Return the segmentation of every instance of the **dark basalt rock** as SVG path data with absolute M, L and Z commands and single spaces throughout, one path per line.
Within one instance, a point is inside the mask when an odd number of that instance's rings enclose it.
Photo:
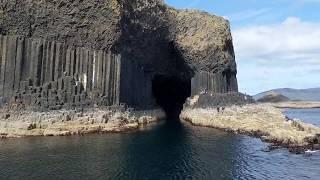
M 171 91 L 181 90 L 183 98 L 205 91 L 217 93 L 238 92 L 236 73 L 236 66 L 229 23 L 220 17 L 197 11 L 185 10 L 176 10 L 164 4 L 159 0 L 77 0 L 73 1 L 55 0 L 48 1 L 40 0 L 2 0 L 0 10 L 0 95 L 12 103 L 21 103 L 46 109 L 55 109 L 67 107 L 95 105 L 104 106 L 126 104 L 132 107 L 145 109 L 156 107 L 160 97 L 169 99 L 177 93 Z M 163 77 L 162 87 L 170 86 L 165 98 L 163 93 L 155 97 L 154 87 L 155 77 Z M 173 104 L 169 100 L 164 104 Z M 177 107 L 181 108 L 182 102 Z
M 244 94 L 236 92 L 224 93 L 225 94 L 208 92 L 204 92 L 199 95 L 193 97 L 193 99 L 189 98 L 187 102 L 184 104 L 185 108 L 219 108 L 219 110 L 223 110 L 223 108 L 234 105 L 243 106 L 241 105 L 251 104 L 255 102 L 253 98 L 251 96 Z

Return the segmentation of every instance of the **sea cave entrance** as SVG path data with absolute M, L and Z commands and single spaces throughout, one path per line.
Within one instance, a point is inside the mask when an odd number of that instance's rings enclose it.
M 156 99 L 157 104 L 161 106 L 166 113 L 167 119 L 170 120 L 178 120 L 181 112 L 183 108 L 183 105 L 188 97 L 190 97 L 191 93 L 191 80 L 183 80 L 177 77 L 173 76 L 160 75 L 156 75 L 153 79 L 152 84 L 152 90 L 153 94 Z

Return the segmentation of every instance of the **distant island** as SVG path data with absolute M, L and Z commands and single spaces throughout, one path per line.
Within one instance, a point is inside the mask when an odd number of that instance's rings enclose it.
M 282 89 L 277 89 L 264 92 L 258 94 L 252 97 L 259 103 L 268 103 L 277 108 L 286 108 L 299 109 L 320 108 L 320 88 L 304 89 L 293 89 L 286 88 Z
M 282 89 L 275 89 L 267 91 L 257 94 L 253 96 L 255 100 L 262 98 L 262 97 L 272 93 L 275 94 L 280 94 L 289 98 L 289 100 L 294 101 L 320 101 L 320 88 L 299 89 L 284 88 L 280 88 Z
M 257 98 L 257 102 L 283 102 L 290 101 L 290 99 L 288 97 L 278 93 L 270 92 L 272 93 L 267 94 L 262 97 L 258 99 Z

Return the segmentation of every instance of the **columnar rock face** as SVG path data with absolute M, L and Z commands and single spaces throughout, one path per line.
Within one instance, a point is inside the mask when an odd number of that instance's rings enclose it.
M 44 108 L 58 108 L 66 106 L 91 105 L 95 104 L 108 106 L 124 103 L 132 107 L 145 109 L 155 107 L 160 102 L 159 98 L 167 97 L 169 99 L 176 96 L 180 99 L 206 91 L 218 93 L 237 92 L 236 66 L 229 23 L 222 18 L 202 12 L 186 10 L 176 10 L 163 4 L 160 0 L 77 0 L 68 2 L 61 0 L 44 1 L 40 0 L 2 0 L 0 8 L 0 96 L 33 105 L 38 105 Z M 164 88 L 165 93 L 161 94 L 154 87 Z
M 221 72 L 214 73 L 201 71 L 196 74 L 195 75 L 192 79 L 192 86 L 191 84 L 192 90 L 192 95 L 196 95 L 202 92 L 225 93 L 230 92 L 237 92 L 238 90 L 236 75 L 235 73 L 229 72 L 225 72 L 219 73 Z
M 26 38 L 21 36 L 0 36 L 1 58 L 1 72 L 0 76 L 1 82 L 0 95 L 8 99 L 13 98 L 16 100 L 22 100 L 25 104 L 32 105 L 38 105 L 48 108 L 61 107 L 64 105 L 81 105 L 90 104 L 90 100 L 105 105 L 119 104 L 120 100 L 120 81 L 121 59 L 120 55 L 116 55 L 102 50 L 98 51 L 84 48 L 69 46 L 65 44 L 53 41 L 48 41 L 41 39 Z

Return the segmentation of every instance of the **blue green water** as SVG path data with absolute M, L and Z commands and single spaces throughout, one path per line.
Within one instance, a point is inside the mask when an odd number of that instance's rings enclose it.
M 318 109 L 287 109 L 285 112 L 286 115 L 291 118 L 295 118 L 303 120 L 305 122 L 313 124 L 320 127 L 320 110 Z
M 89 179 L 135 179 L 139 180 L 148 179 L 243 179 L 295 179 L 299 180 L 308 179 L 318 180 L 320 176 L 320 152 L 312 155 L 298 155 L 290 153 L 284 149 L 280 149 L 272 151 L 267 151 L 268 144 L 262 142 L 258 139 L 240 135 L 235 135 L 209 128 L 193 127 L 188 124 L 174 123 L 165 123 L 141 131 L 122 134 L 114 134 L 94 135 L 79 137 L 46 137 L 0 140 L 0 179 L 64 179 L 68 180 Z

